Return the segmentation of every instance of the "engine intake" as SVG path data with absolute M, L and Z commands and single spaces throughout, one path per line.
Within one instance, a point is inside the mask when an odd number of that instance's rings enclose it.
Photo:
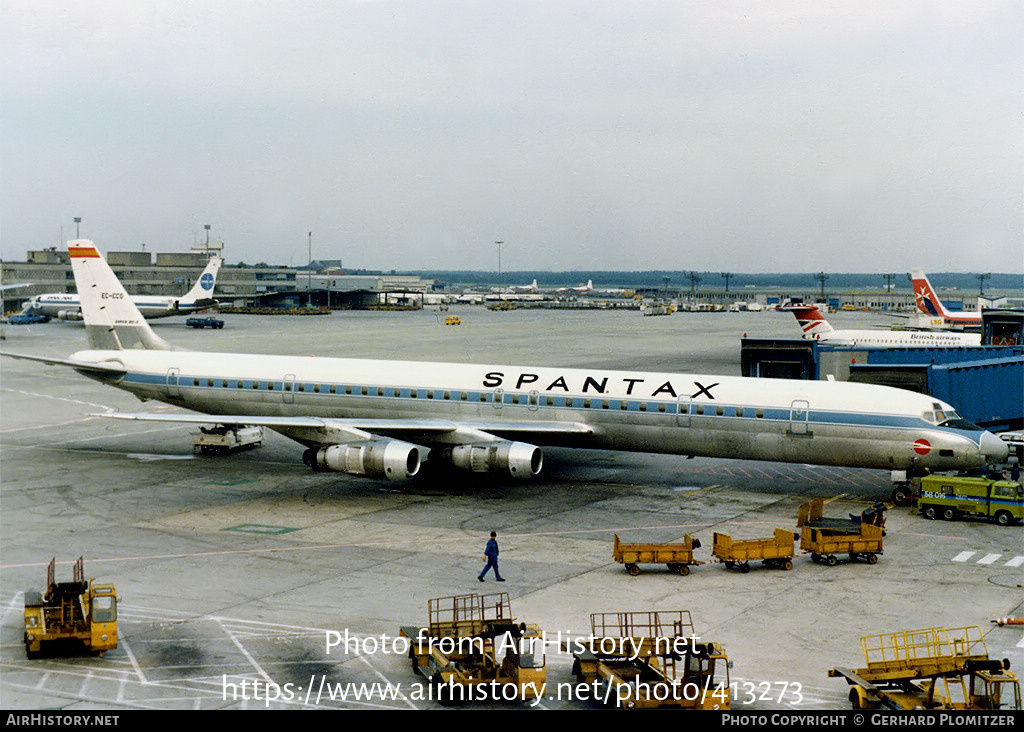
M 458 468 L 475 472 L 484 472 L 494 470 L 507 470 L 514 478 L 533 478 L 540 473 L 543 462 L 542 451 L 536 446 L 520 442 L 499 441 L 495 442 L 463 445 L 452 448 L 450 452 L 450 460 Z
M 303 462 L 315 470 L 328 470 L 350 474 L 393 480 L 403 480 L 413 477 L 418 473 L 420 466 L 419 450 L 416 446 L 396 440 L 375 440 L 363 442 L 340 444 L 308 449 L 303 455 Z
M 63 321 L 80 321 L 84 319 L 80 310 L 70 309 L 65 309 L 63 310 L 59 310 L 57 314 L 57 319 Z

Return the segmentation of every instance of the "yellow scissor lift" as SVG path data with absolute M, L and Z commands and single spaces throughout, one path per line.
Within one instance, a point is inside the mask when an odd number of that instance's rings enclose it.
M 730 709 L 729 662 L 723 648 L 713 643 L 697 642 L 690 613 L 686 611 L 645 611 L 641 612 L 599 613 L 591 615 L 591 638 L 580 648 L 574 646 L 573 672 L 578 682 L 596 686 L 594 697 L 605 700 L 609 705 L 627 709 L 653 708 Z M 596 689 L 599 684 L 604 692 Z
M 831 677 L 844 677 L 851 686 L 849 696 L 853 709 L 965 709 L 970 710 L 1021 709 L 1021 693 L 1018 679 L 1009 669 L 1009 660 L 990 659 L 980 627 L 974 626 L 954 629 L 931 628 L 864 637 L 861 641 L 866 667 L 861 669 L 833 668 L 827 673 Z
M 546 678 L 542 633 L 537 626 L 518 623 L 512 615 L 508 593 L 468 594 L 428 600 L 428 627 L 402 626 L 399 634 L 410 639 L 410 658 L 414 672 L 425 677 L 431 685 L 434 698 L 445 705 L 475 700 L 509 700 L 515 698 L 523 701 L 535 698 L 542 692 Z

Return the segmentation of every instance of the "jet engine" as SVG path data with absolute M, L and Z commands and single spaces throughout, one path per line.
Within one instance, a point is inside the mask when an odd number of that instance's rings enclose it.
M 536 446 L 520 442 L 495 441 L 491 442 L 456 446 L 450 450 L 450 460 L 458 468 L 475 472 L 484 472 L 492 470 L 507 470 L 514 478 L 532 478 L 540 473 L 543 461 L 542 451 Z
M 66 309 L 64 310 L 59 310 L 57 314 L 57 319 L 64 321 L 81 321 L 83 318 L 81 311 L 76 309 Z
M 362 442 L 340 444 L 308 449 L 303 453 L 303 462 L 315 470 L 328 470 L 350 474 L 393 480 L 403 480 L 413 477 L 418 473 L 420 466 L 419 450 L 416 446 L 399 441 L 382 439 Z

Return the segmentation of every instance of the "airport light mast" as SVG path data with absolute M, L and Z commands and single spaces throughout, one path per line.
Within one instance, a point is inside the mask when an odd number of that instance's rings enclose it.
M 819 272 L 818 274 L 814 275 L 814 279 L 821 281 L 821 302 L 825 302 L 825 281 L 830 277 L 823 272 Z
M 979 297 L 983 297 L 983 286 L 984 280 L 991 278 L 991 273 L 984 274 L 979 274 L 975 276 L 979 279 Z

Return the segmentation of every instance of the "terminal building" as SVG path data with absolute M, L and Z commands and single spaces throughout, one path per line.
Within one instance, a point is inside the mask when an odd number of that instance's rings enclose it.
M 230 307 L 300 307 L 308 305 L 333 308 L 366 308 L 389 302 L 422 303 L 423 297 L 434 289 L 434 281 L 411 275 L 368 273 L 329 273 L 336 268 L 315 263 L 308 269 L 264 265 L 223 265 L 218 274 L 214 295 L 222 305 Z M 107 261 L 128 292 L 134 295 L 153 295 L 170 296 L 184 294 L 193 286 L 210 257 L 221 253 L 222 245 L 217 241 L 187 252 L 155 254 L 143 251 L 112 251 L 107 254 Z M 67 252 L 53 248 L 29 251 L 25 262 L 2 262 L 2 281 L 6 283 L 31 283 L 26 287 L 8 292 L 4 299 L 5 312 L 17 311 L 31 296 L 47 293 L 75 293 L 74 277 Z

